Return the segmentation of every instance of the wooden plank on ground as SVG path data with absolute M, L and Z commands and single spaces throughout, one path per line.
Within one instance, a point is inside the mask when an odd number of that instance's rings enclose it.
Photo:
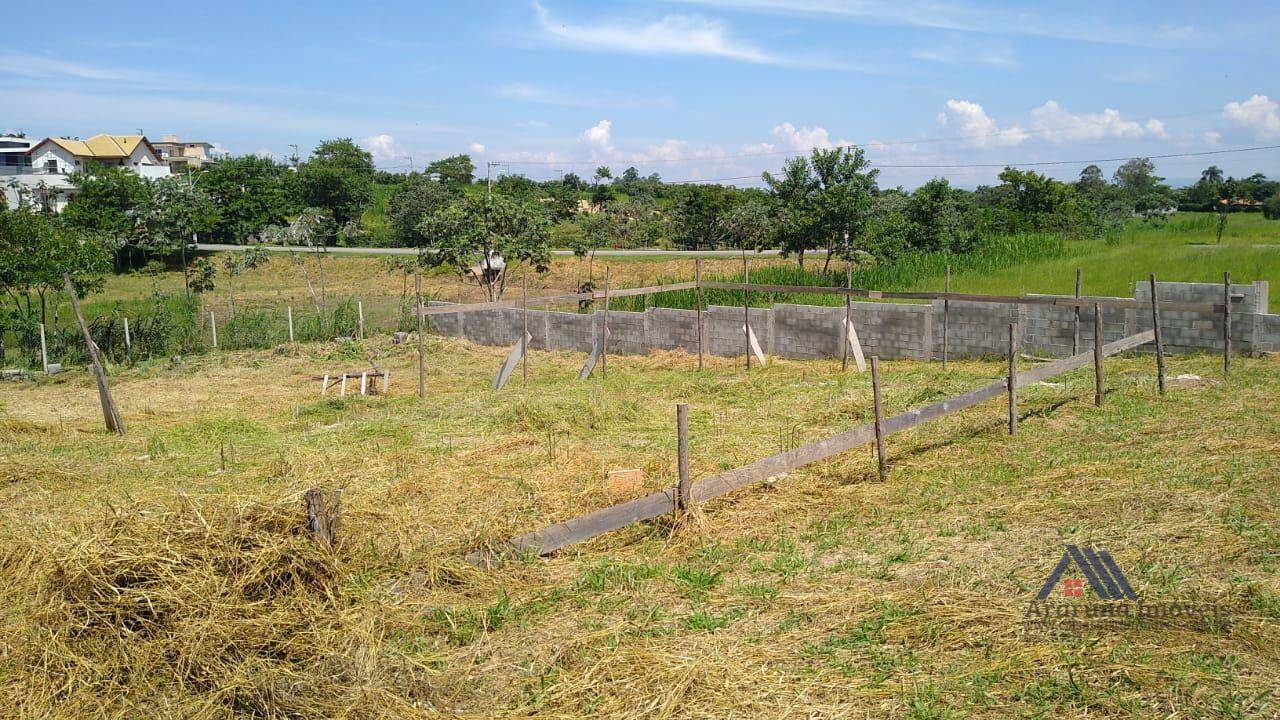
M 630 501 L 602 509 L 513 538 L 496 554 L 488 549 L 477 550 L 467 555 L 467 560 L 478 565 L 491 565 L 503 551 L 544 555 L 642 520 L 650 519 L 674 511 L 677 501 L 675 488 L 668 488 Z M 811 463 L 827 459 L 875 440 L 875 423 L 867 423 L 833 436 L 714 475 L 692 485 L 690 494 L 694 503 L 702 503 L 759 481 L 794 470 Z M 977 389 L 887 418 L 882 427 L 885 436 L 903 431 L 999 397 L 1008 391 L 1008 379 L 1002 378 Z M 1085 366 L 1093 361 L 1093 351 L 1051 362 L 1018 373 L 1015 387 L 1024 387 Z M 1102 354 L 1108 357 L 1154 341 L 1154 332 L 1146 331 L 1104 345 Z

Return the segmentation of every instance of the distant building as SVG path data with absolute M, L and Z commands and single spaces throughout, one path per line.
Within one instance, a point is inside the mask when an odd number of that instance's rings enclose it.
M 95 164 L 127 168 L 145 178 L 158 178 L 170 175 L 170 169 L 144 135 L 118 135 L 100 134 L 83 141 L 69 138 L 49 138 L 33 143 L 25 138 L 5 136 L 0 141 L 0 169 L 0 183 L 3 187 L 8 205 L 13 206 L 25 201 L 45 206 L 58 213 L 63 209 L 75 189 L 68 176 Z M 18 158 L 20 152 L 25 158 Z
M 207 163 L 216 162 L 213 152 L 213 144 L 202 141 L 182 141 L 175 135 L 166 135 L 161 141 L 153 143 L 154 147 L 165 161 L 176 170 L 188 168 L 198 168 Z

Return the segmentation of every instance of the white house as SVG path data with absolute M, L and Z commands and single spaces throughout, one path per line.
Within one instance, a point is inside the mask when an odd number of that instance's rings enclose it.
M 12 142 L 13 160 L 0 157 L 5 164 L 0 165 L 0 182 L 9 206 L 15 206 L 24 201 L 33 202 L 61 213 L 75 189 L 68 176 L 92 164 L 125 167 L 145 178 L 159 178 L 170 174 L 170 168 L 146 137 L 141 135 L 115 135 L 101 134 L 82 141 L 65 138 L 50 138 L 34 143 L 24 138 L 0 137 L 0 156 L 8 155 L 3 151 L 5 142 Z M 15 157 L 18 152 L 22 153 L 22 160 Z M 18 148 L 19 141 L 27 147 Z

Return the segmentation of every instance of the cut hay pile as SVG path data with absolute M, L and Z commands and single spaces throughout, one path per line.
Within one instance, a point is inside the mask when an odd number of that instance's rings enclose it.
M 74 524 L 37 533 L 4 532 L 0 540 L 0 572 L 12 582 L 0 591 L 11 618 L 26 616 L 25 625 L 3 624 L 3 687 L 11 712 L 34 717 L 132 717 L 138 714 L 189 717 L 359 717 L 380 715 L 390 701 L 351 644 L 376 647 L 376 639 L 361 636 L 359 622 L 344 614 L 339 593 L 341 553 L 335 558 L 305 533 L 305 509 L 298 500 L 212 509 L 185 500 L 161 511 L 108 510 Z

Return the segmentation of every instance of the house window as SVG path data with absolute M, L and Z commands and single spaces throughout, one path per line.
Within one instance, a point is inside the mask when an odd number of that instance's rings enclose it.
M 46 161 L 45 168 L 47 171 L 56 173 L 58 170 L 58 164 L 56 159 L 52 158 Z

